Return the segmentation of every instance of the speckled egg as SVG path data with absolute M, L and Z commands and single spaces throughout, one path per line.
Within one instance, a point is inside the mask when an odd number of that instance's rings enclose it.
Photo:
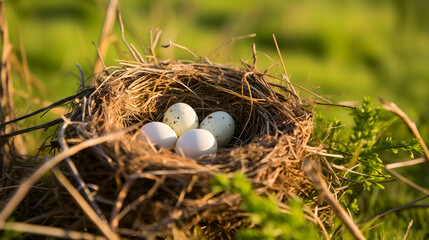
M 210 114 L 203 119 L 199 126 L 200 129 L 205 129 L 211 132 L 214 136 L 217 141 L 219 147 L 226 146 L 231 140 L 235 131 L 235 123 L 233 117 L 225 111 L 217 111 Z
M 198 121 L 199 123 L 198 117 L 196 113 L 192 107 L 185 103 L 176 103 L 169 107 L 165 113 L 163 118 L 163 122 L 170 126 L 176 133 L 178 137 L 191 130 L 198 128 Z

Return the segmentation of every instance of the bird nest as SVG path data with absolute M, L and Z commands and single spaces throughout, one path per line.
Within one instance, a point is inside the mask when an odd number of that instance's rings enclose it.
M 77 197 L 54 182 L 47 184 L 53 187 L 50 193 L 36 188 L 28 200 L 40 210 L 26 210 L 27 218 L 34 222 L 41 222 L 35 218 L 43 212 L 45 224 L 78 231 L 96 232 L 103 228 L 92 219 L 101 219 L 115 232 L 123 236 L 145 238 L 174 236 L 180 238 L 189 238 L 198 233 L 209 239 L 219 238 L 228 239 L 239 229 L 249 227 L 248 214 L 240 208 L 241 197 L 228 191 L 219 193 L 212 192 L 211 180 L 219 173 L 231 177 L 237 172 L 243 173 L 253 185 L 254 191 L 260 196 L 275 196 L 281 208 L 286 209 L 288 200 L 292 197 L 299 196 L 312 204 L 304 205 L 308 218 L 323 228 L 331 223 L 332 212 L 325 204 L 316 200 L 315 189 L 303 171 L 303 158 L 318 160 L 316 151 L 308 145 L 312 132 L 313 113 L 296 94 L 288 81 L 256 70 L 254 66 L 245 64 L 241 69 L 204 62 L 166 61 L 153 63 L 122 61 L 120 66 L 106 68 L 98 79 L 97 87 L 85 89 L 75 97 L 71 112 L 64 117 L 57 136 L 58 148 L 63 152 L 71 152 L 63 156 L 59 166 L 54 172 L 60 182 L 66 186 L 59 176 L 65 176 L 81 194 Z M 237 126 L 232 140 L 227 146 L 219 148 L 215 154 L 206 155 L 196 159 L 186 157 L 167 149 L 159 149 L 137 137 L 139 127 L 148 122 L 161 121 L 167 108 L 178 101 L 192 106 L 200 119 L 215 111 L 221 110 L 230 113 Z M 72 197 L 85 199 L 85 203 L 76 204 Z M 16 175 L 21 170 L 15 169 L 11 175 Z M 87 212 L 94 212 L 96 217 L 92 216 Z
M 104 199 L 98 204 L 113 228 L 124 229 L 141 234 L 163 236 L 170 235 L 176 227 L 189 236 L 198 225 L 209 238 L 230 234 L 246 223 L 246 214 L 239 209 L 240 198 L 227 192 L 215 194 L 211 191 L 211 179 L 218 173 L 232 174 L 238 170 L 254 183 L 257 193 L 263 195 L 275 194 L 279 202 L 287 202 L 291 196 L 307 196 L 314 189 L 301 169 L 301 159 L 311 154 L 306 149 L 312 130 L 312 113 L 283 83 L 275 84 L 267 79 L 265 74 L 254 71 L 248 65 L 246 70 L 211 64 L 171 62 L 150 64 L 123 62 L 122 67 L 113 70 L 84 102 L 72 112 L 69 123 L 64 129 L 65 142 L 70 140 L 78 142 L 121 129 L 154 121 L 161 121 L 164 113 L 168 107 L 177 102 L 186 103 L 193 107 L 200 119 L 215 111 L 221 110 L 230 113 L 236 122 L 236 130 L 232 141 L 228 146 L 218 149 L 215 155 L 208 155 L 195 159 L 180 156 L 169 150 L 155 148 L 135 137 L 139 131 L 132 131 L 113 140 L 90 148 L 72 158 L 85 183 L 97 186 L 95 199 Z

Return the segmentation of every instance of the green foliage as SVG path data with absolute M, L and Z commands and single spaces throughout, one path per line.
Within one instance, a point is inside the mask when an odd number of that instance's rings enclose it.
M 387 152 L 396 154 L 401 150 L 408 152 L 410 157 L 414 157 L 414 152 L 423 153 L 418 139 L 413 139 L 409 142 L 396 140 L 389 136 L 382 135 L 386 130 L 396 119 L 394 118 L 386 119 L 383 113 L 383 109 L 379 107 L 373 107 L 371 99 L 368 97 L 363 99 L 362 104 L 352 111 L 353 120 L 354 124 L 351 129 L 346 129 L 342 122 L 335 119 L 327 123 L 323 116 L 319 115 L 314 120 L 320 125 L 316 129 L 316 137 L 327 147 L 331 153 L 339 153 L 343 155 L 344 159 L 332 158 L 327 159 L 332 164 L 341 165 L 348 169 L 353 169 L 353 172 L 349 172 L 345 178 L 350 181 L 344 184 L 350 187 L 346 192 L 349 195 L 341 200 L 344 205 L 355 212 L 359 211 L 356 202 L 356 198 L 362 190 L 371 191 L 374 186 L 384 190 L 383 182 L 389 181 L 390 176 L 383 173 L 384 166 L 380 155 Z
M 18 239 L 18 237 L 23 233 L 19 232 L 10 230 L 2 230 L 4 231 L 0 231 L 0 240 L 7 240 Z M 10 221 L 9 219 L 9 223 L 14 222 L 13 216 Z
M 289 213 L 285 213 L 281 212 L 274 197 L 262 197 L 257 195 L 253 189 L 251 184 L 242 173 L 237 172 L 231 180 L 225 175 L 220 174 L 216 175 L 212 182 L 212 188 L 214 192 L 228 191 L 239 194 L 242 200 L 241 209 L 250 213 L 249 221 L 257 227 L 240 230 L 236 236 L 240 239 L 317 239 L 317 235 L 312 224 L 305 218 L 302 209 L 302 204 L 300 200 L 295 198 L 289 202 Z
M 358 212 L 359 208 L 357 198 L 364 190 L 369 192 L 375 188 L 384 189 L 383 183 L 390 180 L 390 176 L 383 173 L 384 167 L 381 157 L 384 153 L 390 153 L 397 154 L 401 151 L 406 152 L 412 157 L 417 153 L 422 153 L 418 138 L 407 141 L 399 141 L 385 134 L 386 130 L 396 119 L 386 117 L 382 108 L 373 106 L 370 98 L 364 98 L 362 104 L 352 111 L 353 125 L 347 128 L 342 122 L 336 119 L 329 121 L 318 113 L 315 118 L 316 126 L 314 139 L 323 144 L 330 153 L 342 154 L 345 158 L 338 158 L 328 157 L 327 159 L 335 168 L 339 176 L 343 176 L 340 187 L 344 187 L 345 194 L 340 194 L 340 201 L 345 207 L 354 212 Z M 242 200 L 241 209 L 250 213 L 249 221 L 256 227 L 239 230 L 237 237 L 241 239 L 317 239 L 318 237 L 313 225 L 305 219 L 302 209 L 302 203 L 297 199 L 292 199 L 289 203 L 289 213 L 285 213 L 280 210 L 274 197 L 262 197 L 257 195 L 248 181 L 242 173 L 236 173 L 233 178 L 229 178 L 225 175 L 217 175 L 212 182 L 212 188 L 214 192 L 229 191 L 240 195 Z
M 23 233 L 7 230 L 5 230 L 0 237 L 0 240 L 9 240 L 16 239 Z

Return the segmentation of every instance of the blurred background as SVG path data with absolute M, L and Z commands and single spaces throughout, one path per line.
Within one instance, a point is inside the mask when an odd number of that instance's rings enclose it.
M 171 40 L 219 63 L 239 66 L 241 59 L 249 62 L 252 58 L 252 43 L 256 44 L 261 70 L 279 61 L 272 34 L 276 36 L 291 81 L 335 102 L 361 101 L 364 96 L 370 96 L 379 107 L 378 98 L 382 97 L 397 104 L 415 121 L 425 140 L 429 141 L 429 5 L 426 0 L 399 0 L 357 1 L 345 0 L 317 1 L 303 0 L 299 1 L 277 0 L 268 1 L 246 0 L 181 0 L 128 0 L 120 1 L 118 7 L 122 14 L 126 39 L 141 51 L 150 45 L 149 28 L 163 30 L 159 43 L 166 44 Z M 90 79 L 97 55 L 95 46 L 98 42 L 108 4 L 108 0 L 5 0 L 5 8 L 14 56 L 12 60 L 15 103 L 16 113 L 20 116 L 75 93 L 79 91 L 79 71 L 74 64 L 79 63 L 85 74 L 85 79 Z M 414 220 L 408 239 L 420 239 L 429 238 L 429 209 L 422 207 L 398 211 L 378 220 L 381 224 L 365 233 L 369 239 L 402 239 L 410 221 Z M 394 207 L 405 204 L 424 195 L 400 181 L 386 184 L 387 190 L 376 190 L 372 193 L 363 195 L 360 200 L 361 212 L 356 218 L 358 222 Z M 117 65 L 116 59 L 132 59 L 122 41 L 119 23 L 116 22 L 110 38 L 111 43 L 105 61 L 106 66 Z M 426 163 L 402 169 L 400 172 L 427 189 L 429 188 L 429 168 Z M 178 48 L 157 48 L 157 54 L 159 59 L 193 59 L 190 54 Z M 347 109 L 320 107 L 315 110 L 347 121 Z M 62 110 L 60 109 L 41 118 L 33 118 L 21 124 L 33 125 L 39 124 L 58 117 Z M 37 132 L 24 136 L 28 149 L 35 149 L 44 133 Z M 399 120 L 392 129 L 398 138 L 411 138 L 410 132 Z M 224 47 L 215 54 L 214 50 L 222 43 L 238 36 L 256 33 L 256 37 L 239 40 Z M 282 75 L 281 65 L 273 65 L 272 74 Z M 385 162 L 395 162 L 408 159 L 386 158 Z M 309 96 L 301 91 L 301 96 Z

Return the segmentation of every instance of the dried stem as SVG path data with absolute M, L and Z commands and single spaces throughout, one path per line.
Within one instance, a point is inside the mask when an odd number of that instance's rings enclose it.
M 383 103 L 383 107 L 387 110 L 392 112 L 402 118 L 402 119 L 409 128 L 414 136 L 415 138 L 419 139 L 420 144 L 424 151 L 428 165 L 429 163 L 429 150 L 426 145 L 418 130 L 416 124 L 409 117 L 406 113 L 399 108 L 396 104 L 392 102 L 388 102 L 381 98 L 380 97 L 380 102 Z
M 404 167 L 409 166 L 414 166 L 414 165 L 426 162 L 426 159 L 422 157 L 420 158 L 414 159 L 406 161 L 394 163 L 386 164 L 385 167 L 387 169 L 392 169 Z
M 25 133 L 34 131 L 40 129 L 46 129 L 52 126 L 54 126 L 62 122 L 63 121 L 61 118 L 57 118 L 59 119 L 56 119 L 46 123 L 23 129 L 14 131 L 9 133 L 0 135 L 0 139 L 8 139 L 14 136 L 17 136 Z
M 223 47 L 230 44 L 235 42 L 235 41 L 243 39 L 256 37 L 256 33 L 251 33 L 253 34 L 244 35 L 235 37 L 229 40 L 224 42 L 217 47 L 217 48 L 213 50 L 214 55 L 215 54 Z
M 80 82 L 81 92 L 84 92 L 85 88 L 85 82 L 84 73 L 82 69 L 78 63 L 76 63 L 76 67 L 77 67 L 80 74 Z
M 273 39 L 279 56 L 282 66 L 284 73 L 283 77 L 288 83 L 290 88 L 295 95 L 297 95 L 297 93 L 294 87 L 289 83 L 291 83 L 289 79 L 283 59 L 282 55 L 279 48 L 275 35 L 273 33 Z
M 353 109 L 356 109 L 356 107 L 342 104 L 325 103 L 321 102 L 315 101 L 314 103 L 318 105 L 323 105 L 332 106 L 341 107 Z
M 118 16 L 121 29 L 121 37 L 123 41 L 123 42 L 129 50 L 129 51 L 132 55 L 136 62 L 140 62 L 140 58 L 137 57 L 138 55 L 135 50 L 134 48 L 130 47 L 130 46 L 127 42 L 125 38 L 125 33 L 123 24 L 122 17 L 121 13 L 118 10 Z
M 85 200 L 73 186 L 67 179 L 61 171 L 55 167 L 51 169 L 54 174 L 60 183 L 63 185 L 76 201 L 84 212 L 108 239 L 115 240 L 119 240 L 119 236 L 114 232 L 112 230 L 109 226 L 106 220 L 101 219 L 97 214 Z
M 69 230 L 53 227 L 44 226 L 25 223 L 15 222 L 0 222 L 0 229 L 5 230 L 20 232 L 24 232 L 41 235 L 64 239 L 88 240 L 106 240 L 106 238 L 101 236 L 97 236 L 92 234 Z
M 403 238 L 403 240 L 406 240 L 409 232 L 413 224 L 413 220 L 412 219 L 409 223 L 408 228 L 407 226 L 407 230 Z
M 366 220 L 358 224 L 359 226 L 370 221 L 381 217 L 393 212 L 406 208 L 412 207 L 416 206 L 413 204 L 429 197 L 429 194 L 415 200 L 408 203 L 395 208 L 389 210 L 377 215 Z
M 415 159 L 407 161 L 394 163 L 388 164 L 385 165 L 386 170 L 405 183 L 419 191 L 423 193 L 424 194 L 429 194 L 429 190 L 426 189 L 418 185 L 412 181 L 402 175 L 398 172 L 393 169 L 398 168 L 409 166 L 412 166 L 418 164 L 426 162 L 426 159 L 422 157 L 422 158 Z
M 101 71 L 103 66 L 101 61 L 100 60 L 101 57 L 102 59 L 107 53 L 108 47 L 110 42 L 109 38 L 114 25 L 114 23 L 116 16 L 116 11 L 119 0 L 110 0 L 106 13 L 106 17 L 104 23 L 103 28 L 100 35 L 99 44 L 99 53 L 100 58 L 98 57 L 97 58 L 94 68 L 93 73 L 97 73 Z
M 287 83 L 291 86 L 292 86 L 296 87 L 306 92 L 311 94 L 312 95 L 325 101 L 330 104 L 332 104 L 332 102 L 325 98 L 299 85 L 289 82 Z M 263 74 L 274 79 L 276 79 L 284 81 L 284 80 L 285 79 L 274 76 L 266 74 Z M 282 86 L 277 84 L 273 83 L 270 82 L 269 84 L 277 87 L 282 88 Z M 298 97 L 295 93 L 294 95 Z
M 70 171 L 84 193 L 87 200 L 88 200 L 92 207 L 98 215 L 102 220 L 106 220 L 104 215 L 103 215 L 101 210 L 95 201 L 88 188 L 86 183 L 84 182 L 77 169 L 77 168 L 73 162 L 70 158 L 66 158 L 65 161 Z M 62 151 L 66 151 L 69 147 L 65 139 L 65 131 L 69 124 L 69 121 L 65 121 L 62 125 L 59 131 L 58 136 L 58 141 Z
M 86 89 L 85 91 L 69 97 L 67 97 L 56 102 L 51 104 L 51 105 L 44 107 L 33 112 L 9 121 L 4 122 L 0 124 L 0 127 L 2 127 L 21 120 L 31 117 L 35 115 L 43 112 L 48 111 L 53 108 L 57 106 L 60 106 L 67 103 L 68 102 L 75 100 L 75 99 L 87 94 L 91 93 L 94 90 L 92 89 Z
M 158 29 L 157 28 L 155 36 L 153 36 L 153 31 L 151 28 L 150 35 L 150 43 L 151 56 L 150 56 L 155 63 L 155 65 L 158 65 L 158 59 L 155 50 L 157 44 L 160 36 L 162 33 L 162 31 Z M 147 57 L 149 57 L 148 55 Z
M 344 224 L 355 239 L 359 239 L 360 240 L 365 238 L 361 232 L 358 227 L 353 221 L 347 213 L 347 212 L 338 202 L 329 190 L 324 179 L 323 178 L 317 160 L 311 160 L 305 157 L 304 161 L 304 170 L 306 174 L 310 179 L 313 183 L 313 184 L 320 194 L 321 198 L 323 198 L 331 206 L 337 217 L 341 219 Z
M 169 38 L 169 44 L 165 45 L 161 45 L 161 47 L 166 48 L 171 47 L 169 46 L 174 46 L 182 49 L 190 53 L 194 58 L 198 60 L 201 59 L 201 58 L 188 48 L 184 46 L 177 44 L 173 42 Z
M 408 185 L 421 192 L 424 194 L 429 194 L 429 191 L 426 189 L 420 186 L 402 175 L 396 171 L 395 170 L 386 168 L 386 170 L 399 179 Z

